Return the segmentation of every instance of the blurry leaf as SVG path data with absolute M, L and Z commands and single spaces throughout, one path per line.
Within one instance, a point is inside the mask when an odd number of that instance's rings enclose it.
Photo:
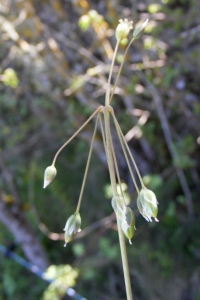
M 66 292 L 66 289 L 75 285 L 75 281 L 78 275 L 78 272 L 69 265 L 61 265 L 55 266 L 57 265 L 52 265 L 46 270 L 45 275 L 45 279 L 53 280 L 52 284 L 51 282 L 45 291 L 44 291 L 43 295 L 42 300 L 50 300 L 54 299 L 55 300 L 59 300 L 63 297 Z
M 150 4 L 148 7 L 148 11 L 152 14 L 156 13 L 160 11 L 162 7 L 160 4 L 152 3 L 154 4 Z
M 158 187 L 162 186 L 163 182 L 162 177 L 160 175 L 154 174 L 152 175 L 150 174 L 145 176 L 144 175 L 143 179 L 145 186 L 146 186 L 151 189 L 153 190 L 158 188 Z
M 18 80 L 17 74 L 14 69 L 9 68 L 5 70 L 1 77 L 3 78 L 1 79 L 6 86 L 11 86 L 9 87 L 15 88 L 17 87 L 19 83 L 19 78 Z
M 17 101 L 16 100 L 12 95 L 6 94 L 0 94 L 0 104 L 1 108 L 13 109 L 16 105 Z
M 78 22 L 79 27 L 84 31 L 86 31 L 89 27 L 91 23 L 91 20 L 89 16 L 88 15 L 84 15 L 82 16 L 81 16 Z
M 175 215 L 176 213 L 176 207 L 174 202 L 170 202 L 167 209 L 165 213 L 165 215 L 171 217 Z
M 118 248 L 117 244 L 113 246 L 112 244 L 111 246 L 111 243 L 109 239 L 105 238 L 101 238 L 99 242 L 100 244 L 100 250 L 103 255 L 108 258 L 111 259 L 111 260 L 116 258 L 117 256 L 118 258 Z
M 183 195 L 179 195 L 176 199 L 178 203 L 183 204 L 185 205 L 186 203 L 186 197 Z
M 183 169 L 187 169 L 191 168 L 195 166 L 195 160 L 194 160 L 188 156 L 183 154 L 184 155 L 178 155 L 174 160 L 174 164 L 175 166 Z
M 156 44 L 156 40 L 152 37 L 147 37 L 146 39 L 145 37 L 144 44 L 145 49 L 149 50 L 153 48 Z
M 161 269 L 161 271 L 163 274 L 164 275 L 168 275 L 172 272 L 174 264 L 173 265 L 173 261 L 169 254 L 167 253 L 156 251 L 152 253 L 151 252 L 150 258 L 153 260 L 157 261 L 157 262 Z
M 104 194 L 107 199 L 111 199 L 113 197 L 112 188 L 111 184 L 109 183 L 110 184 L 106 184 L 104 187 Z
M 85 248 L 84 244 L 80 243 L 74 243 L 72 246 L 72 250 L 74 254 L 78 257 L 82 256 L 82 254 L 83 256 L 85 252 Z
M 16 282 L 12 276 L 8 273 L 5 273 L 3 277 L 3 284 L 5 289 L 7 293 L 7 295 L 10 299 L 14 297 L 16 288 Z

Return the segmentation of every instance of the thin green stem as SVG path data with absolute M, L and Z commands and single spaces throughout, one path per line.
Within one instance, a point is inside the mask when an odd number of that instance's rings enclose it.
M 117 194 L 117 186 L 116 182 L 114 165 L 112 151 L 112 138 L 110 132 L 110 108 L 106 107 L 104 110 L 105 129 L 106 137 L 106 149 L 108 165 L 110 176 L 113 194 L 113 196 Z M 129 270 L 126 246 L 124 235 L 122 231 L 120 221 L 117 216 L 118 233 L 119 235 L 120 248 L 121 252 L 123 269 L 125 282 L 126 292 L 127 296 L 127 300 L 133 300 L 132 293 L 130 278 L 130 274 Z
M 118 81 L 120 75 L 124 64 L 125 58 L 130 47 L 132 43 L 135 39 L 136 38 L 132 38 L 132 39 L 128 45 L 123 56 L 123 59 L 120 66 L 117 76 L 114 87 L 112 91 L 112 92 L 111 96 L 109 100 L 109 104 L 110 104 L 114 94 Z
M 117 176 L 118 183 L 120 188 L 121 195 L 123 198 L 123 202 L 125 203 L 123 203 L 126 208 L 126 204 L 124 198 L 124 194 L 122 189 L 120 176 L 119 173 L 118 165 L 116 156 L 114 148 L 112 138 L 111 140 L 111 146 L 113 157 L 115 169 Z M 111 136 L 111 132 L 110 130 L 110 134 Z
M 106 144 L 105 131 L 103 125 L 101 114 L 99 114 L 100 125 L 101 129 L 102 136 L 104 148 L 105 149 L 106 157 L 107 159 L 107 151 Z
M 121 186 L 121 182 L 119 173 L 117 161 L 115 153 L 113 143 L 111 138 L 112 150 L 113 156 L 115 168 L 117 175 L 117 179 L 120 187 L 120 191 L 123 198 L 124 198 L 123 191 Z M 105 132 L 103 126 L 102 120 L 101 118 L 101 114 L 100 117 L 100 123 L 102 135 L 103 142 L 105 150 L 105 151 L 107 150 L 106 147 Z M 125 206 L 125 203 L 124 204 Z
M 105 106 L 108 106 L 109 105 L 110 91 L 110 86 L 111 80 L 113 69 L 114 64 L 117 52 L 119 46 L 119 42 L 118 40 L 114 51 L 114 52 L 111 65 L 109 76 L 107 86 L 105 101 Z
M 95 135 L 96 135 L 97 127 L 99 119 L 99 115 L 98 113 L 97 119 L 96 121 L 94 130 L 91 143 L 89 152 L 87 162 L 85 171 L 83 180 L 81 189 L 78 202 L 76 210 L 76 213 L 79 213 L 80 208 L 82 200 L 82 198 L 84 190 L 87 177 L 90 163 L 91 159 L 92 152 L 94 143 Z
M 113 195 L 117 194 L 117 186 L 116 181 L 114 168 L 114 164 L 112 155 L 111 138 L 109 127 L 110 127 L 110 115 L 109 108 L 105 107 L 104 110 L 105 131 L 106 135 L 106 149 L 108 165 L 110 176 L 111 183 L 113 192 Z
M 61 147 L 57 152 L 54 157 L 52 164 L 53 165 L 55 165 L 56 160 L 59 154 L 71 141 L 72 140 L 76 137 L 76 135 L 80 134 L 79 133 L 91 120 L 99 111 L 101 107 L 98 107 L 97 109 L 89 118 L 76 132 L 67 142 L 62 145 L 64 146 L 61 146 Z
M 113 117 L 114 123 L 116 128 L 116 129 L 120 142 L 123 152 L 124 156 L 125 156 L 126 162 L 128 166 L 132 179 L 138 194 L 139 194 L 139 189 L 137 184 L 133 173 L 130 164 L 126 151 L 124 147 L 124 143 L 121 136 L 120 132 L 118 128 L 118 125 L 115 118 Z M 112 117 L 113 115 L 112 113 Z
M 127 296 L 127 300 L 133 300 L 132 290 L 131 286 L 130 277 L 130 273 L 129 269 L 127 253 L 126 246 L 125 237 L 123 232 L 121 228 L 121 222 L 119 218 L 117 216 L 117 221 L 118 231 L 120 246 L 122 261 L 123 269 L 125 284 L 126 292 Z
M 134 166 L 140 181 L 142 188 L 144 188 L 145 187 L 141 176 L 136 164 L 136 163 L 129 148 L 128 144 L 123 134 L 116 118 L 113 109 L 112 111 L 112 115 L 116 125 L 117 130 L 118 128 L 118 133 L 120 134 L 129 155 Z

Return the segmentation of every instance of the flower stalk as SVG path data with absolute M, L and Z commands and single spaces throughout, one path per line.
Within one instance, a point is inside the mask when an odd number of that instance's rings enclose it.
M 108 165 L 111 183 L 112 188 L 113 196 L 117 194 L 117 185 L 115 175 L 114 163 L 112 153 L 112 138 L 110 132 L 110 109 L 109 107 L 105 107 L 104 112 L 105 127 L 106 139 L 106 149 Z M 133 300 L 132 293 L 132 291 L 130 279 L 130 275 L 128 261 L 126 246 L 125 240 L 123 232 L 121 228 L 121 223 L 119 218 L 117 216 L 117 221 L 118 231 L 120 246 L 122 261 L 124 275 L 126 291 L 127 296 L 127 300 Z
M 131 208 L 126 206 L 121 182 L 117 159 L 111 133 L 110 119 L 113 119 L 115 127 L 127 165 L 137 192 L 138 194 L 137 205 L 140 212 L 147 221 L 151 221 L 152 216 L 157 222 L 158 203 L 156 197 L 152 191 L 146 189 L 136 163 L 129 148 L 128 144 L 117 121 L 114 111 L 110 104 L 114 94 L 125 59 L 125 57 L 133 41 L 137 38 L 139 34 L 145 27 L 148 21 L 147 20 L 140 26 L 135 29 L 133 36 L 125 51 L 115 82 L 114 86 L 111 94 L 111 81 L 115 60 L 120 43 L 127 38 L 129 33 L 132 28 L 132 21 L 130 22 L 126 19 L 120 20 L 115 33 L 117 40 L 111 64 L 105 98 L 105 106 L 99 106 L 96 110 L 78 130 L 74 134 L 71 138 L 67 140 L 55 155 L 51 166 L 46 169 L 44 177 L 44 188 L 51 183 L 55 177 L 57 172 L 55 166 L 56 160 L 61 151 L 65 148 L 97 114 L 97 117 L 91 143 L 87 161 L 80 193 L 76 210 L 74 214 L 69 217 L 64 228 L 65 234 L 65 245 L 72 240 L 81 229 L 81 217 L 79 213 L 81 204 L 89 169 L 94 142 L 99 123 L 101 131 L 103 143 L 105 150 L 113 195 L 111 203 L 116 215 L 118 231 L 124 276 L 127 300 L 133 300 L 128 262 L 126 247 L 125 236 L 129 239 L 129 243 L 131 244 L 131 240 L 134 235 L 135 225 L 135 218 L 134 213 Z M 133 173 L 130 161 L 132 162 L 138 176 L 141 186 L 141 190 L 140 190 Z M 120 196 L 118 193 L 117 182 L 120 188 Z M 102 114 L 104 121 L 104 126 L 102 120 Z
M 90 163 L 91 159 L 92 152 L 95 138 L 96 133 L 97 129 L 97 127 L 99 120 L 99 113 L 96 120 L 96 122 L 93 134 L 90 148 L 88 157 L 85 171 L 83 180 L 81 189 L 79 198 L 76 210 L 76 213 L 79 213 L 80 208 L 82 200 L 82 198 L 84 190 L 87 177 Z

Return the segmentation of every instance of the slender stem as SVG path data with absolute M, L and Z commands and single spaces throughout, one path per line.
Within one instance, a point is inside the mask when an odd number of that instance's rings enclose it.
M 111 143 L 113 156 L 115 168 L 117 175 L 117 179 L 120 187 L 120 191 L 123 198 L 124 198 L 123 190 L 122 190 L 120 177 L 118 167 L 117 161 L 114 148 L 113 143 L 111 138 Z M 100 114 L 100 123 L 102 135 L 103 142 L 105 150 L 106 151 L 107 151 L 106 146 L 105 132 L 103 126 L 101 116 Z M 125 201 L 124 204 L 125 206 Z M 107 157 L 107 154 L 106 155 Z
M 122 68 L 124 64 L 125 58 L 130 47 L 135 38 L 132 38 L 132 39 L 128 45 L 123 56 L 123 59 L 120 66 L 117 76 L 114 87 L 112 91 L 112 92 L 111 96 L 109 100 L 109 104 L 110 104 L 114 94 L 118 81 L 120 75 L 122 70 Z
M 120 246 L 122 260 L 123 270 L 124 275 L 126 292 L 127 296 L 127 300 L 133 300 L 132 290 L 131 286 L 130 277 L 130 273 L 129 269 L 127 253 L 126 246 L 125 237 L 123 232 L 121 228 L 121 223 L 119 218 L 117 216 L 117 221 L 118 231 Z
M 117 186 L 116 181 L 114 168 L 114 164 L 112 155 L 111 138 L 109 127 L 110 127 L 110 116 L 109 107 L 105 107 L 104 112 L 105 127 L 106 139 L 106 146 L 107 152 L 106 150 L 107 156 L 108 166 L 109 170 L 111 183 L 113 192 L 113 195 L 117 194 Z
M 122 189 L 120 176 L 119 173 L 118 165 L 116 156 L 115 151 L 113 144 L 112 138 L 111 140 L 111 145 L 113 157 L 115 169 L 116 171 L 118 183 L 120 188 L 121 195 L 123 198 L 123 202 L 125 203 L 123 203 L 126 208 L 125 198 L 124 200 L 124 194 Z M 110 130 L 110 134 L 111 136 L 111 132 Z
M 115 175 L 114 164 L 113 159 L 111 142 L 112 138 L 110 134 L 110 129 L 109 131 L 110 125 L 110 117 L 109 119 L 110 113 L 110 108 L 106 107 L 104 110 L 105 129 L 106 137 L 106 149 L 108 165 L 110 176 L 113 194 L 115 196 L 117 192 L 117 188 Z M 127 256 L 126 245 L 123 232 L 122 231 L 120 221 L 117 216 L 118 233 L 119 235 L 120 248 L 121 252 L 123 269 L 125 282 L 126 292 L 127 296 L 127 300 L 133 300 L 132 293 L 130 278 L 130 275 Z
M 64 146 L 61 146 L 61 147 L 57 152 L 54 157 L 52 165 L 55 165 L 56 160 L 59 154 L 71 141 L 71 139 L 72 141 L 74 137 L 79 134 L 79 133 L 91 120 L 99 111 L 101 107 L 98 107 L 97 109 L 89 118 L 76 132 L 67 142 L 62 145 Z
M 119 41 L 117 41 L 117 42 L 113 56 L 113 57 L 110 70 L 108 81 L 107 86 L 105 101 L 105 106 L 108 106 L 109 105 L 110 91 L 110 86 L 111 78 L 113 70 L 113 68 L 117 52 L 119 44 Z
M 127 150 L 134 166 L 138 176 L 141 183 L 143 189 L 145 187 L 141 176 L 136 164 L 136 163 L 129 148 L 128 144 L 123 134 L 116 118 L 113 109 L 112 111 L 112 115 L 115 122 L 116 128 L 117 128 L 119 133 L 121 136 Z
M 101 115 L 100 113 L 99 116 L 100 124 L 102 136 L 104 148 L 105 149 L 106 157 L 107 159 L 107 153 L 106 142 L 105 133 L 102 120 Z
M 123 141 L 117 125 L 116 119 L 113 117 L 113 118 L 115 125 L 116 129 L 120 142 L 123 152 L 124 156 L 125 156 L 126 162 L 128 166 L 132 179 L 138 194 L 139 194 L 139 189 L 137 184 L 133 173 L 130 164 L 126 151 L 124 147 Z M 111 115 L 113 116 L 113 114 Z
M 76 213 L 79 213 L 80 207 L 82 200 L 82 198 L 84 190 L 87 177 L 90 163 L 91 159 L 92 152 L 94 143 L 94 141 L 97 129 L 97 125 L 99 120 L 99 114 L 98 114 L 93 134 L 90 148 L 87 161 L 86 167 L 83 180 L 81 189 L 79 198 L 76 210 Z

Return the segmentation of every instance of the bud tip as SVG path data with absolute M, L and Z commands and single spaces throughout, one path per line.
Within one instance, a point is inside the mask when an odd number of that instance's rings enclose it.
M 44 183 L 43 188 L 46 188 L 54 179 L 57 173 L 57 171 L 54 165 L 50 165 L 52 166 L 47 167 L 44 174 Z

